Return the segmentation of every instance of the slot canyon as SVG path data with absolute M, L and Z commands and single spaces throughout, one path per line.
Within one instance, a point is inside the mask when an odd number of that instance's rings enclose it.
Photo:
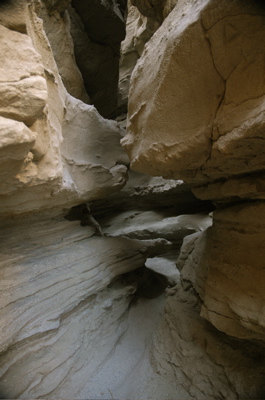
M 259 0 L 0 0 L 0 225 L 0 399 L 157 400 L 265 399 L 265 14 L 265 3 Z

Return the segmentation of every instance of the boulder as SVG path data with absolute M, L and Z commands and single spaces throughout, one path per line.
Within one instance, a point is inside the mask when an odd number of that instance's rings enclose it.
M 262 171 L 264 167 L 264 100 L 265 89 L 263 80 L 264 70 L 264 53 L 260 44 L 265 36 L 264 20 L 265 16 L 264 7 L 259 3 L 234 2 L 226 1 L 221 3 L 215 0 L 204 0 L 197 2 L 183 0 L 178 3 L 148 43 L 134 70 L 131 82 L 127 129 L 127 134 L 122 143 L 127 150 L 131 160 L 131 167 L 137 171 L 170 178 L 181 179 L 197 185 L 244 174 Z
M 46 81 L 44 77 L 44 69 L 42 64 L 40 55 L 35 50 L 29 37 L 24 34 L 10 30 L 0 25 L 1 58 L 0 69 L 0 115 L 9 118 L 24 122 L 28 127 L 41 115 L 47 100 L 47 88 Z

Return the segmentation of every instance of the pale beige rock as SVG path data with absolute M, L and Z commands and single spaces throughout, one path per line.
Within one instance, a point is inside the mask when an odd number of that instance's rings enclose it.
M 132 1 L 128 1 L 128 13 L 126 23 L 126 35 L 124 40 L 121 44 L 121 53 L 119 71 L 119 107 L 127 106 L 129 89 L 131 75 L 138 59 L 142 53 L 145 45 L 150 39 L 159 26 L 160 25 L 156 18 L 149 16 L 142 15 L 136 6 L 132 5 Z
M 201 315 L 208 320 L 219 330 L 231 336 L 244 339 L 254 339 L 265 340 L 265 323 L 264 304 L 265 300 L 264 251 L 265 228 L 264 213 L 264 201 L 229 207 L 223 210 L 215 211 L 213 215 L 213 226 L 208 228 L 205 232 L 188 236 L 184 241 L 184 246 L 177 265 L 181 271 L 182 278 L 186 281 L 190 282 L 202 300 Z
M 0 7 L 0 24 L 12 30 L 17 31 L 23 33 L 27 33 L 26 22 L 26 9 L 27 5 L 24 0 L 14 0 L 12 1 L 5 1 L 1 2 Z
M 56 10 L 50 15 L 49 10 L 45 7 L 41 7 L 40 11 L 40 15 L 43 21 L 44 29 L 52 49 L 57 66 L 65 87 L 70 94 L 86 103 L 90 104 L 90 99 L 86 92 L 82 76 L 75 62 L 73 40 L 70 33 L 71 27 L 70 17 L 66 9 L 64 13 L 60 13 L 60 8 L 64 5 L 57 2 L 54 6 L 52 1 L 51 7 Z
M 265 199 L 265 180 L 264 173 L 258 173 L 245 176 L 228 179 L 224 181 L 219 181 L 200 186 L 192 189 L 193 193 L 200 199 L 205 200 L 207 199 L 220 202 L 229 202 L 241 199 Z
M 131 83 L 127 135 L 123 141 L 132 161 L 132 169 L 166 177 L 181 179 L 195 183 L 223 178 L 264 169 L 263 133 L 264 107 L 264 52 L 260 44 L 265 36 L 264 21 L 264 9 L 259 3 L 222 2 L 222 7 L 216 0 L 207 0 L 196 2 L 182 0 L 177 3 L 160 28 L 148 43 L 134 71 Z M 196 75 L 193 71 L 196 64 Z
M 107 120 L 100 116 L 95 107 L 87 105 L 79 101 L 69 97 L 66 103 L 66 112 L 63 124 L 63 130 L 64 140 L 62 146 L 62 154 L 64 158 L 69 175 L 76 187 L 78 193 L 82 194 L 82 197 L 91 199 L 105 197 L 109 194 L 122 188 L 126 182 L 127 178 L 127 171 L 128 159 L 120 144 L 120 138 L 119 129 L 116 122 Z
M 118 192 L 114 193 L 106 198 L 101 200 L 97 200 L 91 203 L 92 208 L 95 213 L 100 215 L 113 214 L 113 209 L 119 212 L 131 210 L 146 211 L 164 209 L 165 211 L 164 216 L 174 216 L 182 214 L 194 213 L 194 209 L 198 212 L 209 212 L 213 207 L 211 203 L 207 201 L 200 201 L 193 194 L 189 185 L 180 180 L 167 180 L 160 177 L 151 177 L 150 175 L 138 173 L 132 170 L 128 170 L 128 179 L 124 187 Z
M 121 44 L 121 52 L 119 72 L 119 107 L 123 109 L 127 108 L 130 81 L 133 70 L 137 62 L 143 51 L 145 45 L 163 22 L 167 15 L 171 12 L 175 5 L 177 0 L 163 0 L 162 2 L 158 1 L 150 1 L 129 0 L 127 5 L 128 9 L 128 13 L 126 21 L 126 35 L 124 40 Z
M 24 160 L 28 157 L 30 150 L 33 146 L 36 138 L 36 133 L 27 128 L 24 123 L 1 117 L 0 118 L 0 165 L 1 187 L 1 194 L 9 193 L 13 188 L 16 183 L 16 176 L 23 164 Z
M 47 86 L 44 77 L 44 71 L 40 56 L 35 50 L 29 37 L 24 34 L 12 31 L 0 25 L 1 58 L 0 67 L 0 115 L 20 121 L 25 122 L 25 124 L 30 125 L 40 116 L 47 100 Z
M 128 116 L 127 136 L 123 140 L 123 144 L 129 153 L 132 162 L 131 167 L 136 170 L 170 178 L 182 178 L 180 171 L 187 169 L 194 171 L 206 161 L 210 147 L 211 126 L 215 116 L 224 88 L 223 82 L 215 68 L 207 42 L 200 21 L 200 15 L 207 2 L 203 1 L 195 4 L 190 3 L 189 12 L 183 16 L 183 2 L 179 2 L 160 28 L 148 43 L 143 54 L 134 71 L 131 83 Z M 195 63 L 200 74 L 193 74 Z M 189 45 L 191 38 L 194 38 L 192 47 Z
M 30 152 L 20 164 L 15 166 L 16 172 L 14 177 L 13 166 L 2 163 L 1 170 L 6 172 L 0 204 L 0 214 L 13 214 L 40 209 L 70 207 L 79 203 L 106 196 L 111 192 L 118 190 L 126 183 L 128 159 L 125 152 L 120 145 L 120 129 L 116 123 L 104 120 L 98 113 L 94 107 L 89 106 L 69 95 L 64 86 L 47 36 L 44 30 L 43 20 L 38 16 L 42 9 L 39 2 L 29 2 L 27 9 L 26 18 L 28 36 L 1 27 L 2 32 L 7 34 L 8 42 L 4 43 L 2 56 L 4 60 L 0 67 L 4 80 L 10 80 L 9 84 L 5 85 L 7 94 L 12 100 L 13 90 L 21 79 L 20 91 L 15 92 L 22 95 L 21 104 L 16 100 L 14 112 L 10 117 L 25 120 L 36 133 L 35 137 L 36 141 L 31 143 Z M 58 31 L 58 27 L 62 22 L 59 17 L 58 24 L 52 20 L 57 17 L 55 11 L 50 16 L 46 13 L 46 24 L 49 28 L 52 38 Z M 36 98 L 40 82 L 47 86 L 41 107 Z M 8 107 L 4 103 L 2 115 L 8 115 Z M 10 54 L 20 61 L 16 63 L 10 58 Z M 28 109 L 30 100 L 32 106 Z M 81 152 L 79 156 L 76 149 Z M 99 146 L 99 151 L 95 147 Z M 24 116 L 27 111 L 28 115 Z

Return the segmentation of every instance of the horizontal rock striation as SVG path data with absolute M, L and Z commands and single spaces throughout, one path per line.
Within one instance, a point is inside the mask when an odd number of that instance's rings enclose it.
M 116 342 L 119 335 L 109 331 L 108 324 L 117 329 L 116 321 L 128 308 L 129 303 L 137 287 L 133 285 L 121 285 L 115 290 L 105 289 L 115 278 L 143 266 L 146 259 L 167 251 L 171 245 L 163 239 L 142 241 L 125 238 L 99 237 L 93 236 L 95 229 L 91 226 L 81 227 L 79 221 L 68 221 L 57 215 L 50 217 L 46 214 L 33 216 L 29 224 L 27 216 L 14 218 L 13 223 L 9 220 L 2 221 L 1 228 L 6 234 L 1 243 L 1 262 L 0 275 L 2 284 L 0 294 L 1 301 L 0 368 L 0 393 L 4 398 L 35 397 L 55 395 L 61 384 L 72 368 L 79 370 L 78 363 L 88 363 L 87 375 L 94 364 L 89 365 L 89 360 L 85 361 L 82 355 L 84 348 L 88 352 L 95 335 L 99 335 L 99 331 L 102 324 L 110 336 L 109 340 Z M 79 381 L 80 389 L 86 386 L 86 378 L 81 374 Z M 108 309 L 112 308 L 114 304 L 109 323 L 104 323 Z M 95 364 L 100 362 L 100 357 L 96 356 Z M 70 393 L 78 393 L 72 388 Z M 13 375 L 17 375 L 14 383 Z

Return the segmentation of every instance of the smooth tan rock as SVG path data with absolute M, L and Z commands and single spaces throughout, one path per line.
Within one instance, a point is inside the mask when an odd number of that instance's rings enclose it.
M 129 211 L 112 215 L 104 219 L 101 219 L 102 228 L 104 233 L 111 236 L 123 236 L 142 240 L 150 238 L 164 238 L 175 243 L 181 243 L 185 236 L 198 231 L 202 231 L 212 224 L 212 218 L 206 214 L 197 214 L 189 215 L 171 216 L 165 217 L 165 211 L 147 211 L 131 210 Z
M 63 21 L 54 11 L 50 14 L 44 12 L 39 2 L 30 2 L 27 8 L 26 19 L 28 36 L 13 32 L 2 26 L 1 31 L 6 34 L 9 41 L 5 43 L 1 55 L 4 60 L 0 67 L 4 80 L 10 80 L 9 85 L 5 84 L 5 95 L 4 99 L 13 99 L 15 90 L 22 97 L 17 96 L 13 108 L 5 103 L 2 108 L 4 115 L 13 118 L 26 120 L 35 135 L 35 143 L 30 144 L 30 151 L 20 163 L 15 165 L 2 163 L 1 167 L 5 174 L 5 180 L 2 184 L 2 194 L 0 204 L 0 214 L 14 214 L 54 207 L 60 208 L 65 207 L 69 208 L 74 205 L 97 198 L 101 198 L 121 188 L 126 183 L 128 159 L 119 142 L 120 138 L 120 129 L 116 122 L 109 122 L 100 116 L 93 106 L 89 106 L 69 95 L 66 90 L 56 63 L 53 52 L 58 50 L 57 56 L 61 59 L 61 46 L 52 48 L 48 36 L 55 38 L 58 31 L 58 26 L 62 27 Z M 46 89 L 44 103 L 40 105 L 37 98 L 40 82 L 44 84 Z M 45 25 L 40 17 L 41 13 L 46 15 Z M 10 54 L 20 62 L 15 63 L 10 59 Z M 44 26 L 48 27 L 49 35 L 45 33 Z M 18 90 L 16 81 L 21 82 Z M 61 40 L 61 32 L 56 37 Z M 65 41 L 69 43 L 69 36 Z
M 20 171 L 24 161 L 29 155 L 30 150 L 33 146 L 36 138 L 36 133 L 26 127 L 24 123 L 1 117 L 0 118 L 0 165 L 1 187 L 1 194 L 6 194 L 13 190 L 13 186 L 17 183 L 16 175 Z
M 264 20 L 264 8 L 258 3 L 226 2 L 221 5 L 215 0 L 195 2 L 184 0 L 178 2 L 159 29 L 148 43 L 134 71 L 131 83 L 127 135 L 123 141 L 132 161 L 132 168 L 138 171 L 171 178 L 183 179 L 192 183 L 197 183 L 264 170 L 264 133 L 264 97 L 265 89 L 263 80 L 264 70 L 264 52 L 260 44 L 265 37 Z
M 1 2 L 0 7 L 0 24 L 12 30 L 17 31 L 25 34 L 27 30 L 26 25 L 26 11 L 27 3 L 23 0 L 15 0 L 13 1 L 5 1 Z
M 218 202 L 226 202 L 237 201 L 240 199 L 265 199 L 265 180 L 264 173 L 258 173 L 245 176 L 228 179 L 224 181 L 218 181 L 194 188 L 192 190 L 196 197 L 203 200 L 212 200 Z
M 265 340 L 265 323 L 264 304 L 265 300 L 264 251 L 265 228 L 264 213 L 264 202 L 260 201 L 231 207 L 213 212 L 213 225 L 201 234 L 197 233 L 186 238 L 178 263 L 183 279 L 192 284 L 202 300 L 201 315 L 221 331 L 231 336 L 243 339 L 254 339 Z
M 40 15 L 43 21 L 44 29 L 52 49 L 55 60 L 62 80 L 66 89 L 72 96 L 77 98 L 90 105 L 90 99 L 86 92 L 83 79 L 81 73 L 76 64 L 74 53 L 74 47 L 73 40 L 70 33 L 71 27 L 70 18 L 67 9 L 62 12 L 58 12 L 63 5 L 63 3 L 51 2 L 51 9 L 55 9 L 54 10 L 51 16 L 49 12 L 50 8 L 42 7 L 40 10 Z
M 40 56 L 35 50 L 29 37 L 20 33 L 12 31 L 0 25 L 1 58 L 0 69 L 0 115 L 20 121 L 25 122 L 25 124 L 30 125 L 40 116 L 47 100 L 47 86 L 44 77 L 44 71 Z
M 123 107 L 127 108 L 128 97 L 131 75 L 138 59 L 142 53 L 145 45 L 150 39 L 159 26 L 160 25 L 157 19 L 151 16 L 142 15 L 136 6 L 132 5 L 132 1 L 128 1 L 128 13 L 126 21 L 126 35 L 124 40 L 121 44 L 121 53 L 119 69 L 119 107 Z

